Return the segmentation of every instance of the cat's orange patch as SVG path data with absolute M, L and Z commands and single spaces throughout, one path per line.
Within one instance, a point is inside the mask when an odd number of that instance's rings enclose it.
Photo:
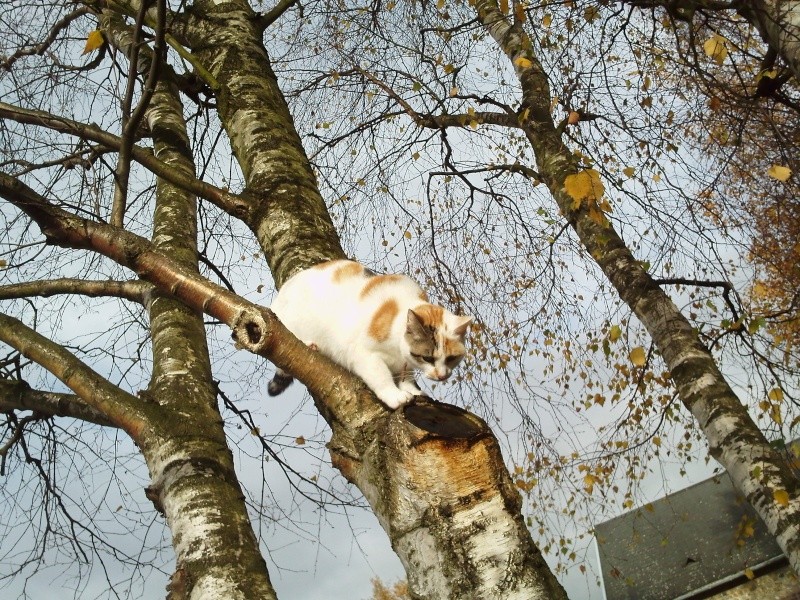
M 332 282 L 339 283 L 347 279 L 361 275 L 364 271 L 363 266 L 358 263 L 351 261 L 341 261 L 341 264 L 335 268 L 332 277 Z
M 441 326 L 443 322 L 444 308 L 440 306 L 432 304 L 423 304 L 413 309 L 414 313 L 418 316 L 423 326 L 430 328 L 435 329 Z
M 446 337 L 443 341 L 443 354 L 446 356 L 458 356 L 464 354 L 465 350 L 465 347 L 463 343 L 457 339 L 448 338 Z
M 360 295 L 362 299 L 366 297 L 380 286 L 399 281 L 403 279 L 403 275 L 377 275 L 370 278 L 361 290 Z
M 379 341 L 385 341 L 389 336 L 392 324 L 399 312 L 399 308 L 397 302 L 393 299 L 389 299 L 380 306 L 371 319 L 368 332 L 371 337 Z

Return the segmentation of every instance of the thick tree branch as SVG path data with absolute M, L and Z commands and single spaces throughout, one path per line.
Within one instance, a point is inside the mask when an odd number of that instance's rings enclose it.
M 32 389 L 26 382 L 0 379 L 0 412 L 15 410 L 20 411 L 31 411 L 47 416 L 68 417 L 109 427 L 119 427 L 111 421 L 105 415 L 85 402 L 77 395 L 36 390 Z
M 155 250 L 148 240 L 106 224 L 82 219 L 56 207 L 23 183 L 0 172 L 0 194 L 33 219 L 51 243 L 67 247 L 83 248 L 95 251 L 134 271 L 141 277 L 195 310 L 213 316 L 230 327 L 238 344 L 250 351 L 263 356 L 303 381 L 317 397 L 324 399 L 326 414 L 336 413 L 338 404 L 353 402 L 352 398 L 341 399 L 339 392 L 344 381 L 348 381 L 352 389 L 365 391 L 359 379 L 321 355 L 310 350 L 283 327 L 272 312 L 248 301 L 199 275 L 196 271 Z M 370 394 L 360 394 L 364 414 L 380 414 L 383 405 Z
M 0 340 L 35 362 L 51 373 L 71 389 L 92 409 L 103 415 L 112 424 L 123 429 L 135 440 L 140 440 L 142 431 L 149 421 L 156 419 L 154 407 L 148 407 L 138 398 L 122 390 L 98 374 L 68 351 L 62 346 L 46 338 L 15 318 L 0 313 Z
M 63 294 L 71 294 L 92 297 L 116 297 L 143 304 L 153 289 L 153 285 L 140 281 L 94 281 L 79 279 L 62 278 L 52 280 L 34 281 L 8 285 L 0 286 L 0 299 L 12 299 L 37 296 L 46 297 Z
M 257 22 L 259 27 L 263 30 L 265 30 L 282 16 L 288 9 L 297 4 L 298 4 L 299 0 L 280 0 L 273 8 L 259 17 Z

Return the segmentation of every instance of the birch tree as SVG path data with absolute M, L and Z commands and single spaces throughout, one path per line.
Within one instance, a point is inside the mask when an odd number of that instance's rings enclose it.
M 578 342 L 566 333 L 560 340 L 563 358 L 586 382 L 594 362 L 605 355 L 621 378 L 633 377 L 640 391 L 652 385 L 651 394 L 630 392 L 629 414 L 637 429 L 648 415 L 674 419 L 670 396 L 657 390 L 672 386 L 717 460 L 757 510 L 798 571 L 797 480 L 780 451 L 754 422 L 747 405 L 781 430 L 777 446 L 798 421 L 784 428 L 782 400 L 796 397 L 797 363 L 793 347 L 777 337 L 760 346 L 760 320 L 745 307 L 752 280 L 738 274 L 748 246 L 725 235 L 729 228 L 746 231 L 740 222 L 718 217 L 740 199 L 725 197 L 726 164 L 737 163 L 750 177 L 734 176 L 743 198 L 763 197 L 780 178 L 776 199 L 792 192 L 794 128 L 775 129 L 774 144 L 751 146 L 746 142 L 766 135 L 757 124 L 766 113 L 784 123 L 796 123 L 796 83 L 791 78 L 791 48 L 766 34 L 761 19 L 782 20 L 784 42 L 791 38 L 790 13 L 769 13 L 769 7 L 742 8 L 739 17 L 724 3 L 666 3 L 664 11 L 645 13 L 611 3 L 528 4 L 477 0 L 469 3 L 441 2 L 422 17 L 413 3 L 394 5 L 398 14 L 377 20 L 373 14 L 329 18 L 326 27 L 335 32 L 330 66 L 297 85 L 297 94 L 350 97 L 357 88 L 376 106 L 358 124 L 336 122 L 325 109 L 317 111 L 315 157 L 340 156 L 365 138 L 377 157 L 357 174 L 341 178 L 330 168 L 331 187 L 356 183 L 341 199 L 347 203 L 361 186 L 395 201 L 397 164 L 442 160 L 443 169 L 428 169 L 426 194 L 416 223 L 436 223 L 440 241 L 456 229 L 470 231 L 461 268 L 499 302 L 505 291 L 518 312 L 506 308 L 502 327 L 483 338 L 483 357 L 502 374 L 531 347 L 540 329 L 548 347 L 554 342 L 553 317 L 542 323 L 548 308 L 557 316 L 564 311 L 530 299 L 544 288 L 552 304 L 557 274 L 574 273 L 554 256 L 567 229 L 580 249 L 571 256 L 577 261 L 588 256 L 650 336 L 652 348 L 632 343 L 627 354 L 611 352 L 622 331 L 610 320 L 600 334 Z M 719 369 L 722 341 L 735 335 L 759 386 L 736 392 Z M 714 297 L 726 307 L 709 322 L 694 290 L 683 312 L 676 307 L 676 299 L 686 300 L 681 288 L 719 288 Z M 588 494 L 603 482 L 616 488 L 613 463 L 595 466 L 578 464 Z M 432 251 L 446 265 L 429 271 L 455 297 L 467 296 L 469 287 L 455 280 L 452 258 Z M 758 90 L 763 63 L 775 68 L 783 89 L 765 105 Z M 692 256 L 713 229 L 743 253 L 728 266 L 714 243 Z M 578 411 L 626 396 L 624 385 L 575 400 Z M 607 447 L 614 454 L 641 438 L 658 454 L 662 439 L 652 433 Z M 543 463 L 538 455 L 532 460 L 527 481 L 535 486 Z M 741 129 L 720 127 L 719 112 L 740 120 Z M 691 20 L 694 8 L 722 21 Z M 522 363 L 513 385 L 530 385 Z M 703 69 L 707 78 L 695 77 L 686 65 Z M 675 272 L 678 263 L 695 272 L 688 276 Z M 570 375 L 556 380 L 568 394 Z M 706 276 L 717 268 L 726 276 L 717 280 Z M 550 274 L 545 285 L 530 273 Z M 678 59 L 670 59 L 671 43 L 679 48 Z M 766 157 L 782 157 L 769 170 Z M 790 73 L 773 62 L 777 53 Z M 580 263 L 590 274 L 594 268 L 588 260 Z M 647 253 L 651 234 L 657 251 Z M 766 46 L 751 34 L 763 32 Z M 471 266 L 481 252 L 488 257 Z M 738 291 L 731 281 L 743 277 Z M 697 129 L 696 122 L 717 124 Z M 738 94 L 739 104 L 725 103 Z M 528 415 L 546 403 L 527 408 Z M 621 3 L 652 6 L 665 3 Z
M 170 529 L 177 564 L 168 587 L 169 598 L 275 598 L 266 565 L 248 514 L 221 416 L 203 314 L 230 328 L 237 347 L 261 355 L 305 383 L 332 432 L 329 445 L 332 463 L 366 496 L 407 570 L 412 595 L 419 598 L 499 598 L 564 597 L 564 592 L 544 562 L 522 519 L 520 498 L 486 422 L 463 410 L 428 400 L 391 413 L 355 377 L 316 354 L 290 335 L 269 311 L 234 292 L 224 272 L 199 248 L 197 240 L 225 234 L 225 214 L 242 223 L 266 260 L 278 288 L 294 271 L 345 255 L 264 47 L 263 32 L 291 6 L 288 2 L 260 15 L 246 2 L 200 1 L 189 7 L 160 3 L 53 3 L 32 10 L 23 3 L 9 11 L 2 104 L 4 144 L 0 188 L 6 232 L 0 339 L 7 348 L 1 392 L 7 432 L 3 445 L 4 468 L 44 459 L 31 455 L 25 440 L 33 424 L 65 416 L 120 429 L 137 445 L 151 475 L 145 492 Z M 40 299 L 63 294 L 120 299 L 142 308 L 128 308 L 147 322 L 152 363 L 145 390 L 128 389 L 126 378 L 104 373 L 78 341 L 58 341 L 58 319 L 42 326 L 37 316 L 49 306 Z M 203 134 L 195 139 L 187 129 L 187 118 L 218 122 L 241 173 L 240 190 L 195 176 L 213 159 Z M 34 388 L 29 383 L 42 369 L 41 382 L 61 382 L 71 393 Z M 152 203 L 132 182 L 155 185 Z M 82 89 L 90 90 L 88 107 L 75 103 Z M 59 496 L 54 479 L 46 479 L 48 495 Z M 200 272 L 198 260 L 221 284 Z M 84 60 L 75 39 L 86 40 Z

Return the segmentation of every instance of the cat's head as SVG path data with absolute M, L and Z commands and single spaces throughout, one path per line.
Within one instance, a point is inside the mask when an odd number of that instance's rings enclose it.
M 442 381 L 448 378 L 455 367 L 462 359 L 465 353 L 464 338 L 473 317 L 455 315 L 440 306 L 426 303 L 408 311 L 405 338 L 408 348 L 407 359 L 411 365 L 423 372 L 425 376 L 433 380 Z

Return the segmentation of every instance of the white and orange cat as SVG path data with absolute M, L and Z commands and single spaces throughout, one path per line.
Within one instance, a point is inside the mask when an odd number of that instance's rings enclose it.
M 420 370 L 430 379 L 440 381 L 446 380 L 465 354 L 464 338 L 473 317 L 455 315 L 439 305 L 429 303 L 425 293 L 416 282 L 404 275 L 378 275 L 356 262 L 345 260 L 336 260 L 320 264 L 296 274 L 283 285 L 271 307 L 282 323 L 300 339 L 362 378 L 382 402 L 391 408 L 397 408 L 421 393 L 413 377 L 414 370 Z M 278 369 L 268 388 L 269 395 L 281 394 L 292 381 L 291 375 Z

